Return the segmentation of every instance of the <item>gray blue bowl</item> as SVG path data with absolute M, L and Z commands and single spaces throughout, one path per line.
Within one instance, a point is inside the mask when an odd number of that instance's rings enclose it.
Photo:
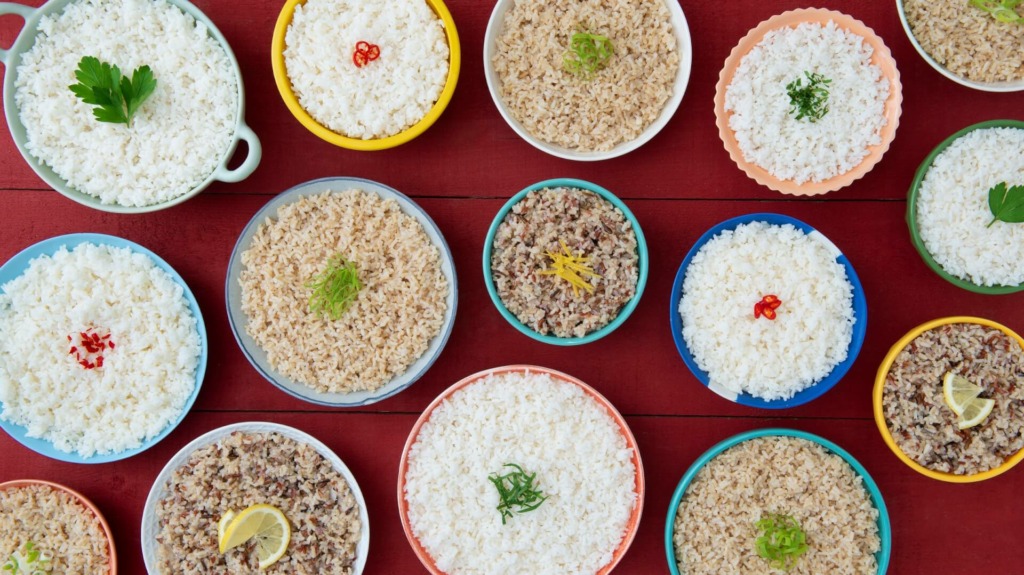
M 565 346 L 581 345 L 601 339 L 622 325 L 631 314 L 638 304 L 646 284 L 649 267 L 649 256 L 646 241 L 638 221 L 625 203 L 605 188 L 583 180 L 568 178 L 560 178 L 542 181 L 531 185 L 514 195 L 498 212 L 491 224 L 485 237 L 482 262 L 484 279 L 489 296 L 502 317 L 521 333 L 535 340 L 554 345 Z M 539 333 L 521 322 L 504 304 L 498 294 L 491 272 L 491 261 L 494 241 L 498 228 L 512 208 L 531 191 L 558 187 L 576 188 L 595 193 L 619 209 L 630 223 L 636 236 L 638 257 L 638 276 L 635 294 L 610 323 L 599 329 L 580 337 L 561 337 Z

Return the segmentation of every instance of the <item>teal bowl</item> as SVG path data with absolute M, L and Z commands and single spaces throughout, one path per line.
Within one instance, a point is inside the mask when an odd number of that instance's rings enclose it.
M 958 131 L 947 138 L 928 154 L 917 170 L 908 193 L 906 219 L 913 245 L 927 266 L 944 280 L 965 290 L 986 295 L 1002 295 L 1024 291 L 1024 283 L 1016 285 L 981 286 L 950 274 L 931 255 L 920 235 L 917 218 L 917 202 L 920 186 L 936 158 L 959 138 L 973 131 L 980 129 L 1005 127 L 1010 128 L 1024 129 L 1024 121 L 1004 119 L 986 121 L 969 126 Z
M 891 527 L 886 506 L 877 485 L 862 465 L 847 452 L 834 443 L 817 435 L 797 430 L 778 428 L 766 428 L 737 434 L 717 444 L 702 455 L 692 464 L 683 476 L 673 494 L 668 510 L 664 536 L 666 553 L 669 569 L 672 575 L 681 575 L 678 566 L 673 539 L 676 515 L 684 494 L 700 470 L 711 460 L 728 449 L 745 441 L 759 437 L 782 436 L 799 438 L 819 444 L 848 463 L 861 478 L 872 502 L 879 514 L 877 523 L 881 549 L 874 555 L 878 567 L 876 575 L 884 575 L 887 571 L 891 554 Z
M 625 203 L 605 188 L 583 180 L 568 178 L 558 178 L 543 181 L 530 185 L 513 196 L 498 212 L 490 226 L 485 239 L 482 259 L 484 280 L 489 296 L 502 317 L 520 332 L 529 337 L 538 341 L 554 345 L 567 346 L 581 345 L 601 339 L 619 327 L 631 314 L 639 302 L 646 284 L 649 267 L 649 256 L 645 238 L 638 221 Z M 490 270 L 494 239 L 498 228 L 514 205 L 523 199 L 529 192 L 552 187 L 567 187 L 581 189 L 595 193 L 611 203 L 622 212 L 633 228 L 637 241 L 638 263 L 638 277 L 635 294 L 610 323 L 599 329 L 580 337 L 563 337 L 541 334 L 521 322 L 507 308 L 498 295 Z
M 199 9 L 186 0 L 165 0 L 206 26 L 210 35 L 225 49 L 236 79 L 238 106 L 235 115 L 235 127 L 232 141 L 220 158 L 217 168 L 202 181 L 184 194 L 163 202 L 142 206 L 127 206 L 101 203 L 100 199 L 75 189 L 48 166 L 30 154 L 27 148 L 27 135 L 15 99 L 15 87 L 17 71 L 24 53 L 31 49 L 39 32 L 38 27 L 42 17 L 61 13 L 67 5 L 76 0 L 50 0 L 38 8 L 15 3 L 0 2 L 0 16 L 17 15 L 25 20 L 24 27 L 10 48 L 6 50 L 0 49 L 0 61 L 4 66 L 3 101 L 6 120 L 13 140 L 24 159 L 37 175 L 54 190 L 80 204 L 102 211 L 116 213 L 146 213 L 171 207 L 192 198 L 215 181 L 231 183 L 246 179 L 257 167 L 263 154 L 260 140 L 246 123 L 244 117 L 244 91 L 241 70 L 227 41 L 211 20 Z M 246 142 L 248 149 L 246 157 L 238 167 L 229 170 L 228 165 L 240 141 Z

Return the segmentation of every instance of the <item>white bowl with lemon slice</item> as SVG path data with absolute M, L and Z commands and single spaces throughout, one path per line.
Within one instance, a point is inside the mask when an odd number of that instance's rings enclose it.
M 964 483 L 986 480 L 1006 472 L 1024 458 L 1024 339 L 1009 328 L 993 321 L 976 317 L 956 316 L 932 320 L 911 330 L 890 349 L 877 372 L 873 396 L 874 418 L 885 442 L 897 457 L 915 471 L 941 481 Z
M 179 573 L 185 568 L 184 561 L 206 564 L 228 572 L 258 568 L 262 573 L 294 573 L 300 566 L 311 572 L 335 572 L 344 567 L 354 575 L 362 574 L 368 554 L 369 526 L 366 504 L 355 478 L 339 457 L 317 439 L 297 429 L 275 423 L 247 422 L 220 427 L 197 438 L 176 454 L 157 477 L 144 506 L 141 534 L 144 561 L 149 575 Z

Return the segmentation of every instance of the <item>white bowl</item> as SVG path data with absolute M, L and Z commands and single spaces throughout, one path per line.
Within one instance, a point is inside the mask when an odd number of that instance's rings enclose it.
M 943 76 L 963 86 L 978 90 L 990 92 L 1014 92 L 1024 90 L 1024 79 L 1015 81 L 999 82 L 981 82 L 969 80 L 953 73 L 940 64 L 929 55 L 920 44 L 912 32 L 904 10 L 904 0 L 896 0 L 899 17 L 904 30 L 913 47 L 928 64 Z
M 646 128 L 636 139 L 618 144 L 613 149 L 606 151 L 584 152 L 548 143 L 530 134 L 510 113 L 499 92 L 500 81 L 493 65 L 493 58 L 496 52 L 496 40 L 502 32 L 505 14 L 514 4 L 516 0 L 498 0 L 491 15 L 486 29 L 483 54 L 485 75 L 490 94 L 501 115 L 513 130 L 528 143 L 540 150 L 559 158 L 582 161 L 597 161 L 618 157 L 635 150 L 650 140 L 663 129 L 674 114 L 681 102 L 687 86 L 692 64 L 692 47 L 688 24 L 679 3 L 674 0 L 669 0 L 665 3 L 669 9 L 670 19 L 676 36 L 680 59 L 672 94 L 653 123 Z
M 288 426 L 266 422 L 243 422 L 225 426 L 205 433 L 182 448 L 165 466 L 155 480 L 144 505 L 141 526 L 141 543 L 146 571 L 152 575 L 159 575 L 158 545 L 156 538 L 159 531 L 157 512 L 158 502 L 166 496 L 170 478 L 175 471 L 185 464 L 191 455 L 199 449 L 216 443 L 236 432 L 259 433 L 275 433 L 311 447 L 324 457 L 345 480 L 351 490 L 359 508 L 360 534 L 356 547 L 356 556 L 353 566 L 353 575 L 360 575 L 365 567 L 369 546 L 370 528 L 366 503 L 359 486 L 351 472 L 340 458 L 324 444 L 309 434 Z

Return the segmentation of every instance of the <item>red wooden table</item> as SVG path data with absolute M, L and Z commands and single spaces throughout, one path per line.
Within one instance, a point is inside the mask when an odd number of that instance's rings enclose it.
M 246 87 L 247 120 L 264 143 L 263 162 L 251 178 L 237 185 L 217 184 L 183 205 L 149 215 L 111 215 L 82 207 L 48 189 L 23 162 L 6 130 L 0 136 L 0 262 L 33 243 L 55 235 L 88 231 L 114 234 L 142 244 L 165 258 L 188 282 L 202 306 L 210 338 L 209 368 L 198 401 L 181 426 L 155 448 L 128 460 L 104 465 L 66 465 L 34 454 L 4 435 L 0 436 L 0 481 L 35 477 L 62 482 L 92 498 L 111 523 L 125 574 L 143 574 L 138 530 L 144 500 L 159 469 L 182 446 L 205 431 L 236 421 L 265 420 L 295 426 L 321 439 L 347 462 L 366 494 L 372 531 L 367 574 L 423 573 L 401 530 L 394 491 L 401 448 L 419 412 L 448 385 L 477 370 L 513 363 L 532 363 L 568 372 L 595 386 L 625 415 L 638 440 L 647 479 L 647 499 L 638 537 L 615 573 L 631 575 L 667 572 L 662 532 L 671 492 L 686 469 L 707 447 L 738 432 L 769 426 L 785 426 L 820 434 L 850 451 L 872 473 L 888 504 L 893 528 L 892 574 L 1003 574 L 1023 572 L 1024 468 L 980 484 L 952 485 L 928 479 L 908 469 L 886 448 L 872 420 L 870 395 L 875 371 L 890 345 L 918 323 L 945 315 L 980 315 L 1024 331 L 1024 295 L 982 296 L 959 290 L 932 273 L 913 250 L 904 220 L 906 192 L 915 169 L 931 149 L 957 129 L 991 118 L 1022 118 L 1023 95 L 975 92 L 944 79 L 916 54 L 901 28 L 893 0 L 847 0 L 822 3 L 862 20 L 883 38 L 897 61 L 904 88 L 903 113 L 895 142 L 876 169 L 850 187 L 815 199 L 784 196 L 755 184 L 738 170 L 719 143 L 712 103 L 718 73 L 731 48 L 751 27 L 774 14 L 805 5 L 780 0 L 682 1 L 694 44 L 693 70 L 682 106 L 661 134 L 631 155 L 598 163 L 578 163 L 550 157 L 526 144 L 504 123 L 490 99 L 483 76 L 482 43 L 492 3 L 480 0 L 449 0 L 463 46 L 463 70 L 452 102 L 438 122 L 417 140 L 387 152 L 359 153 L 336 148 L 313 137 L 288 113 L 273 84 L 269 52 L 271 33 L 282 0 L 196 0 L 226 36 L 241 64 Z M 320 408 L 289 397 L 261 378 L 240 353 L 228 327 L 223 296 L 225 271 L 231 249 L 246 222 L 269 198 L 298 183 L 325 176 L 370 177 L 414 197 L 435 219 L 451 246 L 460 283 L 459 314 L 450 340 L 437 363 L 419 382 L 394 398 L 356 410 Z M 726 218 L 756 211 L 787 213 L 818 228 L 848 254 L 866 289 L 869 311 L 866 343 L 852 370 L 831 392 L 808 405 L 778 413 L 732 405 L 702 387 L 686 368 L 674 348 L 668 322 L 669 293 L 674 275 L 690 245 L 709 227 Z M 522 336 L 501 318 L 484 291 L 480 258 L 486 228 L 504 200 L 530 183 L 553 177 L 578 177 L 598 183 L 623 198 L 638 217 L 650 248 L 651 268 L 648 286 L 634 315 L 611 336 L 580 348 L 549 347 Z M 0 46 L 9 47 L 21 24 L 20 18 L 0 18 Z

